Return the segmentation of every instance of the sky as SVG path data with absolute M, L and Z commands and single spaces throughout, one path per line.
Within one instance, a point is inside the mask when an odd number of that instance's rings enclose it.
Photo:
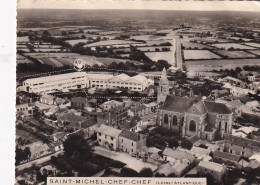
M 194 1 L 188 0 L 190 1 L 181 0 L 183 1 L 171 0 L 165 1 L 155 0 L 151 1 L 151 0 L 94 0 L 18 0 L 17 7 L 19 9 L 139 9 L 162 10 L 182 10 L 205 11 L 251 11 L 260 12 L 260 2 L 256 1 Z

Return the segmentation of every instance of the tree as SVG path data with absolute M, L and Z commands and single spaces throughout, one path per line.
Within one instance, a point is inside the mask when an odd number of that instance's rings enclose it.
M 121 175 L 124 177 L 139 177 L 139 176 L 138 172 L 130 168 L 124 167 L 123 167 L 121 171 Z
M 83 139 L 83 136 L 80 136 L 76 134 L 71 134 L 63 143 L 64 148 L 64 152 L 65 156 L 76 160 L 82 160 L 87 161 L 91 158 L 93 154 L 93 150 L 91 146 L 90 147 L 86 140 Z
M 181 143 L 181 147 L 189 150 L 191 149 L 193 145 L 188 139 L 184 139 Z
M 149 168 L 144 168 L 140 171 L 140 175 L 139 173 L 140 177 L 152 177 L 153 175 L 152 170 Z
M 61 33 L 62 36 L 66 36 L 67 35 L 66 31 L 63 30 Z
M 81 35 L 81 39 L 86 39 L 86 36 L 85 35 Z

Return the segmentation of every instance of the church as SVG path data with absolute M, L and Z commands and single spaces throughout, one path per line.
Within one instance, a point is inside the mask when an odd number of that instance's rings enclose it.
M 214 140 L 217 135 L 223 137 L 225 133 L 232 134 L 232 120 L 233 114 L 231 110 L 224 104 L 208 100 L 204 100 L 200 98 L 194 97 L 187 97 L 172 95 L 169 94 L 169 83 L 165 72 L 160 79 L 158 91 L 157 102 L 161 105 L 158 109 L 157 122 L 158 125 L 172 130 L 176 130 L 180 132 L 184 136 L 191 137 L 195 135 L 199 138 L 211 141 Z

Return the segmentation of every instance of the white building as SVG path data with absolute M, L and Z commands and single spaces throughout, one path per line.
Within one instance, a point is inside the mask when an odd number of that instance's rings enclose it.
M 90 87 L 107 88 L 125 88 L 134 91 L 138 91 L 140 92 L 144 90 L 151 85 L 155 84 L 154 83 L 154 81 L 143 76 L 139 75 L 138 75 L 131 77 L 125 74 L 122 74 L 114 76 L 109 74 L 87 74 L 87 76 L 89 80 L 89 85 Z
M 31 93 L 41 94 L 55 92 L 60 91 L 64 91 L 70 89 L 77 89 L 84 88 L 88 87 L 88 83 L 87 74 L 84 72 L 76 72 L 72 73 L 69 73 L 56 75 L 41 77 L 28 79 L 23 82 L 23 91 L 25 91 Z

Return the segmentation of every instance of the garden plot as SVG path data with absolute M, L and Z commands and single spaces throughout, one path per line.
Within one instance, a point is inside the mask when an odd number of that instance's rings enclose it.
M 171 63 L 171 61 L 174 60 L 174 52 L 170 51 L 166 52 L 145 52 L 145 55 L 151 59 L 152 60 L 156 62 L 159 60 L 166 60 L 170 65 Z
M 222 43 L 220 44 L 212 44 L 212 46 L 214 46 L 218 48 L 225 48 L 223 49 L 227 50 L 231 48 L 238 49 L 248 50 L 255 49 L 257 49 L 249 46 L 246 46 L 241 44 L 235 43 Z
M 223 56 L 227 56 L 229 58 L 255 58 L 256 56 L 250 53 L 249 53 L 242 51 L 231 51 L 219 50 L 214 51 Z
M 191 60 L 206 59 L 220 59 L 221 57 L 207 50 L 185 50 L 183 51 L 184 53 L 184 59 L 187 60 Z
M 260 48 L 260 44 L 259 43 L 255 43 L 251 42 L 252 43 L 245 43 L 245 45 L 255 47 Z

